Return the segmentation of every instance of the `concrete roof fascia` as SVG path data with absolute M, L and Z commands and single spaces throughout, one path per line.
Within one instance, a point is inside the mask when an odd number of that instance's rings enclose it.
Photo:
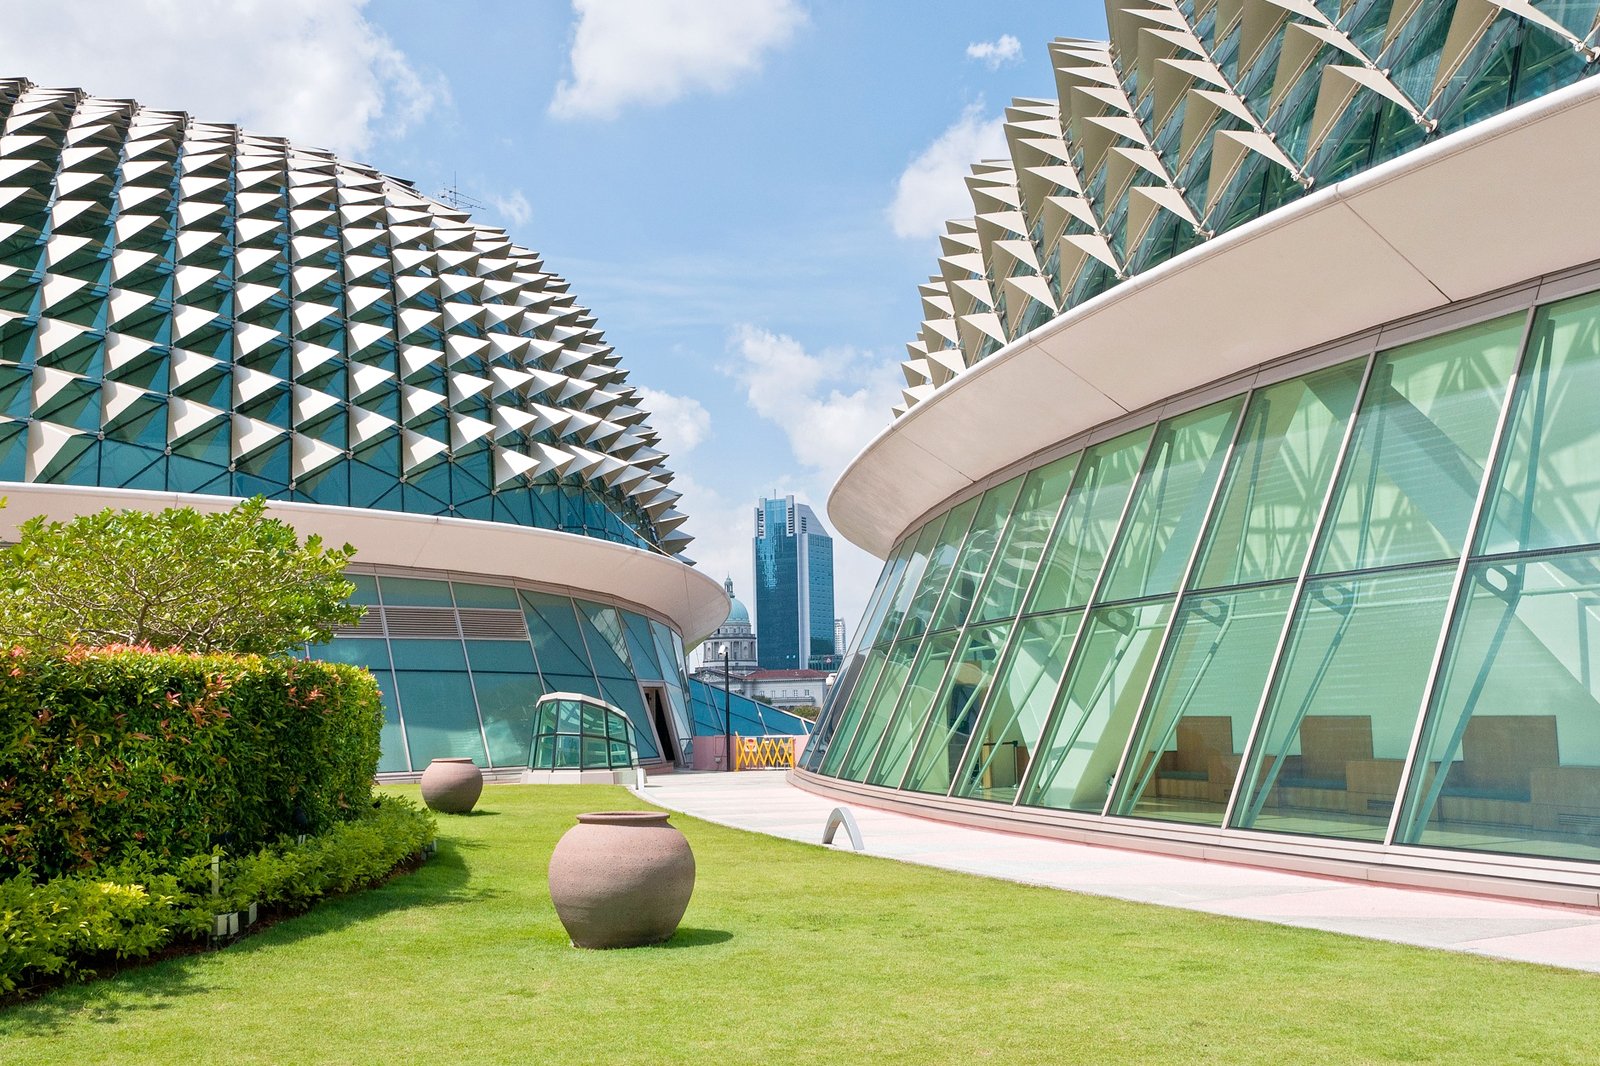
M 556 531 L 459 518 L 268 500 L 267 513 L 292 525 L 302 536 L 316 534 L 331 544 L 357 544 L 356 562 L 363 564 L 471 572 L 563 587 L 580 597 L 589 592 L 640 605 L 673 622 L 689 648 L 707 636 L 726 618 L 730 605 L 721 584 L 678 560 L 638 548 Z M 110 507 L 153 511 L 173 507 L 190 507 L 202 512 L 224 511 L 240 501 L 233 497 L 79 486 L 0 482 L 0 495 L 8 500 L 0 516 L 0 538 L 15 540 L 17 525 L 38 514 L 58 521 Z
M 1318 191 L 1180 255 L 1083 303 L 960 373 L 878 434 L 844 470 L 828 498 L 828 518 L 843 537 L 882 558 L 916 521 L 941 503 L 1012 464 L 1108 421 L 1261 365 L 1395 321 L 1600 258 L 1600 199 L 1580 176 L 1600 172 L 1600 78 L 1588 78 Z M 1198 341 L 1205 345 L 1204 359 L 1191 358 Z M 1556 158 L 1561 165 L 1529 165 Z

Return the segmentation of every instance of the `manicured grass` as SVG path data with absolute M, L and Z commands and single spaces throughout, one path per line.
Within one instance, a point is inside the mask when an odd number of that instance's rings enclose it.
M 0 1063 L 649 1063 L 1017 1063 L 1600 1062 L 1600 977 L 1502 962 L 1025 887 L 770 839 L 675 816 L 698 856 L 699 884 L 679 935 L 663 947 L 597 953 L 571 949 L 549 903 L 544 877 L 550 849 L 578 811 L 642 807 L 621 788 L 504 786 L 487 789 L 480 814 L 441 820 L 440 855 L 419 871 L 364 895 L 334 902 L 218 953 L 168 961 L 0 1012 Z

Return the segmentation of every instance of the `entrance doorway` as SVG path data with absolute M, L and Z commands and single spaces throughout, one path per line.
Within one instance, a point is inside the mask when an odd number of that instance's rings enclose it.
M 659 685 L 641 685 L 643 695 L 664 756 L 676 765 L 682 765 L 681 756 L 678 741 L 670 726 L 665 689 Z

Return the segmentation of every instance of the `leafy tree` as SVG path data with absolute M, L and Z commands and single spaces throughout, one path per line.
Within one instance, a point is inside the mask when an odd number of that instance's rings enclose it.
M 0 639 L 31 646 L 142 644 L 201 652 L 224 651 L 275 654 L 302 643 L 326 641 L 335 625 L 355 624 L 364 608 L 344 604 L 355 588 L 342 574 L 355 551 L 350 545 L 328 550 L 316 535 L 301 543 L 293 527 L 265 515 L 265 501 L 257 497 L 221 513 L 202 514 L 189 507 L 156 513 L 109 509 L 62 523 L 37 517 L 22 523 L 18 542 L 0 552 Z

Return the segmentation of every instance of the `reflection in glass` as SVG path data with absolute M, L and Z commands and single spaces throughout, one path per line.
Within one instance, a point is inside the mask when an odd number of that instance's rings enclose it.
M 984 622 L 1016 615 L 1075 472 L 1079 456 L 1073 454 L 1031 471 L 1025 479 L 1006 532 L 987 575 L 976 620 Z
M 973 608 L 986 570 L 995 559 L 997 546 L 1014 504 L 1021 490 L 1024 478 L 1020 475 L 985 492 L 973 520 L 970 533 L 963 546 L 959 562 L 949 580 L 949 590 L 939 607 L 933 628 L 943 630 L 962 625 Z
M 880 748 L 872 769 L 865 778 L 869 783 L 896 785 L 903 774 L 912 747 L 934 707 L 958 640 L 958 632 L 946 631 L 926 640 Z
M 942 523 L 936 521 L 930 524 L 939 526 L 939 533 L 931 548 L 921 581 L 908 609 L 900 631 L 900 639 L 918 636 L 928 628 L 968 534 L 968 528 L 979 505 L 979 498 L 973 498 L 951 510 Z M 975 529 L 974 536 L 983 535 Z
M 1360 386 L 1365 360 L 1359 360 L 1261 389 L 1252 396 L 1211 522 L 1205 546 L 1191 586 L 1211 588 L 1292 577 L 1299 574 L 1315 530 L 1314 525 L 1336 463 L 1339 447 Z
M 875 752 L 906 686 L 918 649 L 916 640 L 903 640 L 892 647 L 883 667 L 883 675 L 874 691 L 862 706 L 861 723 L 850 740 L 850 749 L 834 749 L 840 753 L 840 759 L 834 760 L 834 752 L 829 752 L 829 762 L 834 763 L 835 775 L 857 781 Z
M 887 605 L 881 624 L 880 632 L 876 643 L 885 644 L 894 640 L 918 590 L 931 553 L 936 546 L 943 523 L 936 518 L 925 525 L 901 574 L 899 583 L 892 595 L 886 598 Z
M 1154 428 L 1146 427 L 1091 447 L 1084 452 L 1051 541 L 1041 561 L 1040 570 L 1026 613 L 1039 613 L 1086 604 L 1103 564 Z
M 1169 599 L 1154 603 L 1100 608 L 1092 611 L 1068 672 L 1062 697 L 1057 702 L 1047 737 L 1039 745 L 1038 764 L 1023 799 L 1024 804 L 1098 813 L 1102 810 L 1158 652 L 1173 602 Z
M 1540 309 L 1534 322 L 1502 465 L 1497 477 L 1488 526 L 1481 537 L 1478 550 L 1483 554 L 1600 543 L 1600 407 L 1594 400 L 1600 393 L 1600 294 L 1592 294 Z
M 1399 781 L 1399 767 L 1409 749 L 1453 578 L 1452 567 L 1440 567 L 1309 582 L 1296 613 L 1284 662 L 1267 707 L 1258 743 L 1233 820 L 1235 827 L 1382 841 Z
M 1010 621 L 990 625 L 969 627 L 954 662 L 934 700 L 917 756 L 907 777 L 907 787 L 942 793 L 948 789 L 973 731 L 978 712 L 996 675 L 996 667 L 1011 627 Z M 906 772 L 908 759 L 900 758 L 886 768 L 883 777 L 886 784 L 897 783 Z
M 1191 555 L 1207 511 L 1243 399 L 1236 397 L 1163 421 L 1158 427 L 1099 600 L 1108 601 L 1146 598 L 1175 591 Z
M 1082 616 L 1081 609 L 1025 619 L 1001 667 L 975 731 L 977 739 L 966 754 L 961 771 L 956 774 L 954 795 L 1007 802 L 1014 799 L 1037 741 L 1043 731 Z M 907 786 L 925 791 L 946 791 L 936 776 L 925 783 L 915 779 Z
M 1342 472 L 1329 530 L 1325 533 L 1314 572 L 1327 573 L 1457 557 L 1463 548 L 1507 383 L 1515 365 L 1526 316 L 1516 314 L 1385 352 L 1376 359 L 1358 418 L 1354 442 Z
M 1588 553 L 1528 561 L 1478 564 L 1472 568 L 1432 709 L 1428 716 L 1397 839 L 1401 843 L 1600 860 L 1600 554 Z
M 1187 596 L 1175 621 L 1169 647 L 1135 737 L 1113 807 L 1113 813 L 1220 826 L 1292 597 L 1292 582 L 1224 594 Z

